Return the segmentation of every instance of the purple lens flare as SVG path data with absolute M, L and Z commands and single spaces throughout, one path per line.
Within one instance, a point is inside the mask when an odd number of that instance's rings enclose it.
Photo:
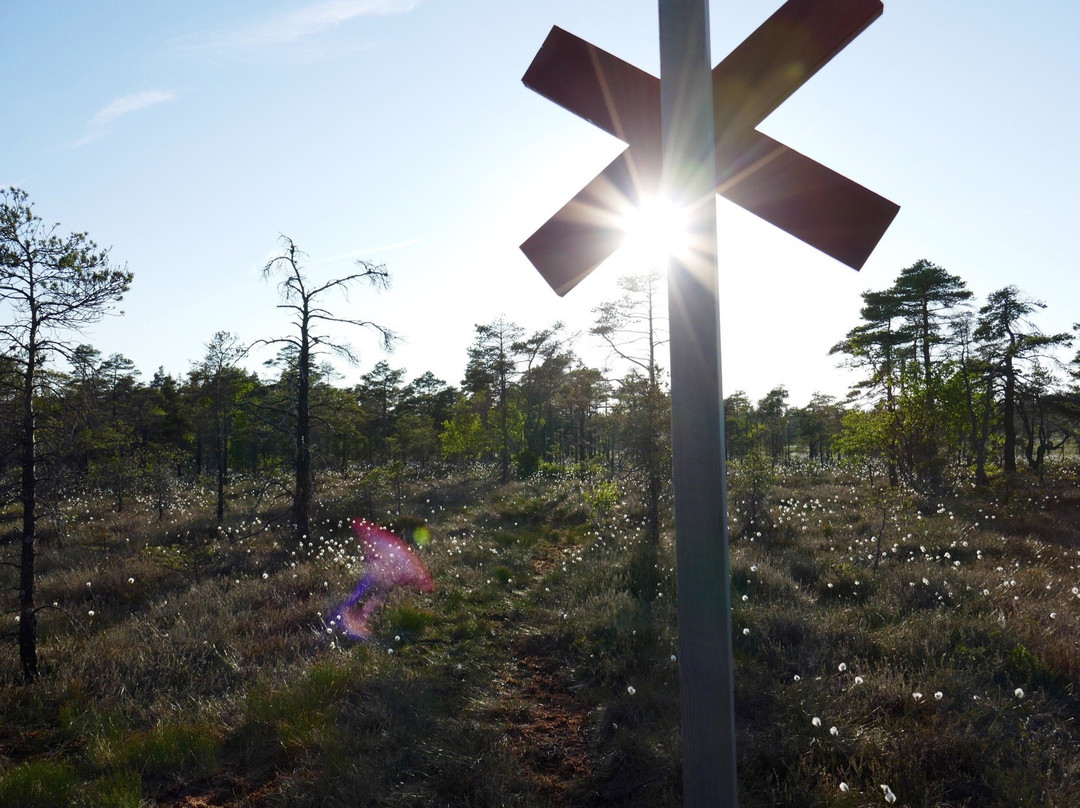
M 360 518 L 353 518 L 352 525 L 364 557 L 364 575 L 353 592 L 332 615 L 331 624 L 339 627 L 353 639 L 368 640 L 372 633 L 372 620 L 393 590 L 402 587 L 428 592 L 434 591 L 435 583 L 429 571 L 408 542 L 380 526 Z

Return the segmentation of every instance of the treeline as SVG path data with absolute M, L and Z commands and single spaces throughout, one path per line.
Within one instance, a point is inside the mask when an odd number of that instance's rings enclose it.
M 1035 472 L 1079 430 L 1080 400 L 1075 373 L 1059 363 L 1052 350 L 1071 342 L 1068 334 L 1043 335 L 1031 318 L 1043 305 L 1008 286 L 976 309 L 962 280 L 923 260 L 904 270 L 890 289 L 864 293 L 861 320 L 833 350 L 862 375 L 846 402 L 818 392 L 803 407 L 791 406 L 787 390 L 779 385 L 756 402 L 740 390 L 724 399 L 728 458 L 737 461 L 756 451 L 773 460 L 803 458 L 824 463 L 854 461 L 925 490 L 938 489 L 952 473 L 985 483 L 992 468 L 1015 471 L 1018 457 Z M 629 480 L 645 480 L 667 461 L 667 388 L 656 354 L 666 341 L 662 317 L 654 308 L 659 275 L 623 279 L 623 297 L 601 308 L 589 335 L 569 334 L 561 324 L 530 333 L 503 317 L 475 327 L 475 341 L 465 350 L 463 379 L 455 386 L 427 371 L 413 377 L 384 359 L 351 386 L 340 385 L 331 364 L 315 364 L 308 370 L 309 447 L 313 471 L 403 464 L 421 470 L 479 461 L 493 464 L 503 482 L 545 471 L 591 468 Z M 180 378 L 159 370 L 146 380 L 128 358 L 79 343 L 66 352 L 67 368 L 42 372 L 34 391 L 39 497 L 91 488 L 111 494 L 119 511 L 134 494 L 151 495 L 162 510 L 176 481 L 206 478 L 218 489 L 217 518 L 223 518 L 229 477 L 238 472 L 257 474 L 294 467 L 300 352 L 286 343 L 258 374 L 243 367 L 249 346 L 224 330 L 211 336 L 204 355 Z M 16 354 L 0 356 L 0 418 L 3 425 L 1 495 L 5 504 L 18 500 L 20 394 L 25 368 Z M 583 339 L 604 339 L 630 370 L 615 378 L 583 363 L 573 349 Z
M 119 511 L 133 493 L 150 494 L 164 510 L 171 484 L 182 479 L 212 478 L 218 493 L 217 518 L 223 518 L 230 474 L 296 467 L 306 452 L 306 480 L 318 470 L 399 463 L 418 468 L 483 461 L 495 464 L 502 482 L 552 469 L 592 467 L 626 479 L 636 477 L 656 501 L 667 458 L 667 389 L 657 356 L 666 342 L 662 277 L 655 273 L 620 280 L 621 297 L 599 307 L 589 335 L 570 334 L 560 323 L 530 334 L 504 316 L 476 327 L 474 343 L 465 350 L 463 378 L 455 385 L 426 372 L 414 377 L 382 360 L 353 385 L 343 387 L 323 354 L 329 348 L 349 356 L 347 346 L 331 345 L 316 329 L 315 320 L 336 320 L 318 296 L 349 280 L 388 281 L 386 269 L 364 264 L 361 273 L 314 287 L 306 280 L 293 242 L 266 269 L 283 270 L 282 307 L 296 312 L 296 334 L 246 344 L 225 330 L 212 335 L 202 355 L 181 378 L 158 371 L 147 381 L 123 355 L 103 356 L 91 345 L 64 342 L 59 335 L 91 321 L 126 289 L 132 275 L 108 266 L 108 256 L 80 234 L 61 240 L 52 229 L 29 238 L 18 229 L 35 220 L 24 193 L 6 191 L 5 297 L 16 317 L 4 325 L 5 351 L 0 357 L 0 496 L 6 504 L 27 496 L 27 465 L 39 484 L 34 497 L 89 487 L 110 492 Z M 888 289 L 864 292 L 860 320 L 833 350 L 860 376 L 846 402 L 818 392 L 804 407 L 792 407 L 782 385 L 755 402 L 740 390 L 725 399 L 728 460 L 760 452 L 772 461 L 799 456 L 825 463 L 844 459 L 930 492 L 958 473 L 984 484 L 994 468 L 1015 472 L 1018 458 L 1036 472 L 1077 433 L 1080 406 L 1075 359 L 1071 371 L 1054 352 L 1072 343 L 1070 334 L 1044 334 L 1033 321 L 1043 305 L 1010 286 L 995 292 L 979 307 L 962 279 L 923 259 L 903 270 Z M 82 314 L 71 321 L 27 320 L 31 302 L 40 309 L 66 271 L 74 294 L 89 289 L 88 277 L 103 288 L 102 300 L 53 300 L 55 311 Z M 627 372 L 615 376 L 583 363 L 574 351 L 582 338 L 603 341 Z M 259 343 L 277 346 L 278 352 L 258 374 L 243 367 L 251 347 Z M 54 262 L 53 288 L 24 289 L 24 300 L 17 299 L 18 281 L 40 284 L 49 259 Z M 65 358 L 64 370 L 50 360 Z
M 545 471 L 570 472 L 588 467 L 628 479 L 662 467 L 667 458 L 668 404 L 666 378 L 657 358 L 666 341 L 663 317 L 655 307 L 660 275 L 622 279 L 623 296 L 601 308 L 589 334 L 570 334 L 561 323 L 530 333 L 503 316 L 475 327 L 475 341 L 463 351 L 463 377 L 454 385 L 428 372 L 412 377 L 388 360 L 379 361 L 353 385 L 343 385 L 329 362 L 314 362 L 305 374 L 310 428 L 306 439 L 314 471 L 378 467 L 396 463 L 431 473 L 444 466 L 480 462 L 492 464 L 503 482 Z M 251 345 L 223 330 L 210 337 L 205 352 L 182 377 L 159 369 L 148 378 L 123 354 L 104 355 L 91 345 L 78 343 L 63 352 L 66 368 L 45 363 L 41 354 L 34 392 L 36 494 L 43 501 L 89 489 L 110 494 L 121 512 L 134 495 L 151 496 L 160 508 L 167 508 L 170 488 L 180 481 L 206 480 L 218 489 L 218 519 L 228 507 L 226 492 L 231 474 L 264 474 L 294 468 L 301 373 L 299 348 L 286 340 L 259 373 L 245 367 Z M 790 406 L 786 389 L 779 386 L 755 403 L 740 391 L 726 398 L 729 457 L 736 460 L 760 445 L 774 458 L 798 456 L 832 462 L 846 407 L 831 397 L 818 394 L 803 408 Z M 25 384 L 26 363 L 13 351 L 0 362 L 0 416 L 4 423 L 2 494 L 5 504 L 19 500 L 20 467 L 20 396 Z M 585 339 L 604 340 L 630 370 L 615 376 L 583 363 L 573 348 Z

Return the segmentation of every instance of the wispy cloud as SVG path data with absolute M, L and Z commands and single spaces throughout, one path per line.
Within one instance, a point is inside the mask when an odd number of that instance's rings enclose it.
M 82 137 L 70 144 L 70 148 L 79 148 L 99 139 L 109 132 L 109 125 L 121 116 L 174 100 L 178 96 L 174 91 L 162 90 L 150 90 L 117 97 L 103 107 L 89 119 L 86 132 Z
M 381 253 L 390 252 L 419 244 L 420 238 L 412 238 L 406 240 L 355 250 L 323 258 L 316 261 L 314 266 L 361 258 Z
M 91 119 L 89 124 L 93 127 L 102 127 L 121 116 L 176 99 L 176 93 L 172 91 L 156 90 L 151 90 L 118 97 L 101 109 Z
M 330 31 L 351 20 L 362 17 L 381 16 L 407 13 L 420 4 L 421 0 L 320 0 L 232 30 L 214 32 L 181 44 L 186 49 L 223 51 L 237 53 L 251 53 L 270 48 L 292 44 Z

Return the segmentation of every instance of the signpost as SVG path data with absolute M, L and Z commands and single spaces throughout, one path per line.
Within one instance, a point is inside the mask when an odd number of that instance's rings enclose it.
M 755 127 L 883 12 L 880 0 L 790 0 L 711 71 L 718 170 L 715 190 L 726 198 L 853 268 L 860 269 L 899 209 L 895 204 L 760 132 Z M 559 295 L 565 294 L 617 249 L 625 235 L 620 225 L 626 210 L 658 190 L 661 170 L 660 80 L 555 26 L 522 79 L 527 87 L 630 144 L 624 152 L 521 245 L 524 252 Z
M 672 256 L 669 267 L 672 438 L 685 801 L 688 806 L 737 806 L 723 402 L 720 359 L 715 196 L 716 192 L 854 268 L 861 267 L 898 211 L 898 206 L 755 130 L 762 120 L 883 12 L 880 0 L 790 0 L 714 69 L 710 68 L 707 0 L 659 0 L 661 80 L 555 27 L 523 78 L 525 85 L 627 142 L 629 147 L 522 245 L 523 251 L 559 295 L 565 294 L 615 251 L 625 236 L 621 224 L 627 212 L 657 192 L 687 215 L 687 248 Z
M 668 271 L 673 491 L 674 504 L 684 805 L 736 807 L 737 791 L 728 550 L 726 471 L 718 296 L 715 187 L 716 161 L 706 0 L 660 1 L 660 26 L 662 152 L 661 193 L 687 217 L 687 248 L 670 257 Z

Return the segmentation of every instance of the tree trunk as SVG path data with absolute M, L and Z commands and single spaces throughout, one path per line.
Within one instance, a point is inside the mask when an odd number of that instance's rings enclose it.
M 224 518 L 225 504 L 225 491 L 228 480 L 229 447 L 230 443 L 229 406 L 225 398 L 229 393 L 222 380 L 222 369 L 219 364 L 214 376 L 214 406 L 216 469 L 216 524 L 221 527 Z
M 922 346 L 924 378 L 925 389 L 924 393 L 928 411 L 932 411 L 934 399 L 932 380 L 932 367 L 930 345 L 930 319 L 928 303 L 924 302 L 922 309 Z
M 1028 411 L 1022 399 L 1017 404 L 1017 411 L 1023 431 L 1024 442 L 1023 451 L 1029 468 L 1033 470 L 1037 469 L 1035 457 L 1036 433 L 1036 425 L 1033 418 L 1029 416 Z
M 666 470 L 663 466 L 660 435 L 662 427 L 662 396 L 657 379 L 655 362 L 651 361 L 650 366 L 648 398 L 646 404 L 648 408 L 646 456 L 646 533 L 643 544 L 637 556 L 633 575 L 638 597 L 644 602 L 650 603 L 655 599 L 659 584 L 658 568 L 660 555 L 661 513 L 661 502 L 664 485 L 663 476 Z M 650 347 L 650 360 L 654 350 Z
M 219 433 L 217 437 L 217 467 L 216 492 L 217 496 L 216 507 L 216 521 L 218 526 L 222 525 L 224 516 L 225 504 L 225 490 L 227 481 L 228 465 L 228 455 L 227 438 L 221 435 L 219 425 Z
M 20 575 L 20 614 L 19 637 L 20 660 L 25 683 L 30 683 L 38 676 L 38 665 L 36 645 L 36 613 L 34 604 L 36 520 L 36 417 L 33 398 L 37 356 L 32 338 L 24 379 L 21 433 L 21 498 L 23 509 Z
M 980 486 L 987 485 L 989 481 L 986 472 L 986 449 L 989 438 L 991 417 L 993 406 L 993 386 L 992 377 L 987 380 L 986 393 L 980 427 L 976 435 L 975 446 L 976 458 L 975 483 Z
M 1006 357 L 1004 365 L 1004 371 L 1003 426 L 1004 437 L 1003 450 L 1004 455 L 1003 462 L 1004 471 L 1008 474 L 1013 474 L 1017 471 L 1016 462 L 1016 447 L 1017 439 L 1015 419 L 1016 406 L 1015 393 L 1015 374 L 1012 362 L 1011 351 Z
M 310 434 L 310 361 L 309 326 L 305 305 L 305 310 L 301 332 L 301 342 L 298 359 L 297 378 L 296 478 L 295 483 L 296 487 L 293 508 L 294 538 L 299 541 L 307 538 L 309 534 L 309 519 L 312 496 L 312 480 Z
M 501 444 L 500 453 L 500 481 L 505 486 L 510 480 L 510 445 L 508 411 L 509 406 L 508 395 L 508 382 L 504 373 L 500 374 L 500 395 L 499 412 Z

